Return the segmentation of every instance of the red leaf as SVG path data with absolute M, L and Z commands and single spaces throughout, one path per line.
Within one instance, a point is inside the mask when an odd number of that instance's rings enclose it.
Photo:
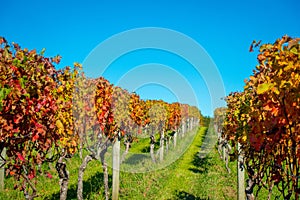
M 111 125 L 113 122 L 113 117 L 109 117 L 109 119 L 108 120 Z
M 19 69 L 13 65 L 12 65 L 10 66 L 13 71 L 17 71 Z
M 253 52 L 253 45 L 251 43 L 249 50 L 249 52 Z
M 34 178 L 35 177 L 35 173 L 33 169 L 28 176 L 28 177 L 30 180 Z
M 106 127 L 102 124 L 100 124 L 100 128 L 103 132 L 105 128 Z
M 53 178 L 51 174 L 48 172 L 47 173 L 47 177 L 51 179 Z
M 25 161 L 25 158 L 19 153 L 17 153 L 18 158 L 22 161 Z
M 19 114 L 18 113 L 14 119 L 14 123 L 17 124 L 19 124 L 20 120 L 21 122 L 22 116 Z
M 36 128 L 43 128 L 43 125 L 39 124 L 40 123 L 33 122 Z
M 38 141 L 39 135 L 37 134 L 35 134 L 32 139 L 32 142 L 36 141 L 37 139 Z

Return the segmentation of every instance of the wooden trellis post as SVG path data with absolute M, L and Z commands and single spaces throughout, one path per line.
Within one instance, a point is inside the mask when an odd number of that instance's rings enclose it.
M 164 131 L 162 131 L 160 142 L 160 161 L 163 161 L 164 157 Z
M 245 190 L 245 169 L 243 163 L 243 155 L 240 149 L 240 143 L 238 143 L 238 158 L 237 165 L 238 181 L 238 200 L 244 200 L 246 199 Z
M 0 166 L 1 166 L 3 167 L 1 168 L 0 169 L 0 189 L 1 191 L 4 190 L 4 186 L 5 172 L 5 167 L 3 166 L 2 165 L 4 164 L 4 161 L 2 161 L 0 162 Z M 1 153 L 1 155 L 4 159 L 6 155 L 6 149 L 4 148 Z
M 176 147 L 177 141 L 177 132 L 175 132 L 174 136 L 173 140 L 174 138 L 174 149 Z
M 119 182 L 120 164 L 120 141 L 118 138 L 113 145 L 113 169 L 112 192 L 112 200 L 118 200 L 119 196 Z

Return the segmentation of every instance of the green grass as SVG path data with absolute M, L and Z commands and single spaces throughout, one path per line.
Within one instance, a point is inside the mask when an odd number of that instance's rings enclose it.
M 236 199 L 236 173 L 229 175 L 226 171 L 224 164 L 220 159 L 216 151 L 209 153 L 207 157 L 200 159 L 198 153 L 200 149 L 202 138 L 206 129 L 202 128 L 197 134 L 188 150 L 184 153 L 182 157 L 166 168 L 148 173 L 138 174 L 121 173 L 121 179 L 123 180 L 121 183 L 121 199 Z
M 150 147 L 149 144 L 150 140 L 148 136 L 147 138 L 139 138 L 138 141 L 133 143 L 131 149 L 130 147 L 130 152 L 135 153 L 145 153 L 150 151 Z M 156 144 L 155 145 L 155 149 L 158 149 L 159 146 L 160 134 L 158 133 L 154 135 L 155 137 Z M 125 147 L 124 145 L 120 148 L 125 149 Z M 123 144 L 122 142 L 121 145 Z
M 193 132 L 186 134 L 184 138 L 178 140 L 176 150 L 171 144 L 169 153 L 165 155 L 165 161 L 155 164 L 146 159 L 134 164 L 140 168 L 148 169 L 153 171 L 145 173 L 138 173 L 120 172 L 120 199 L 236 199 L 236 179 L 235 163 L 229 163 L 233 173 L 228 174 L 223 163 L 215 150 L 209 153 L 206 158 L 200 159 L 198 153 L 200 149 L 203 137 L 207 129 L 202 127 L 198 132 Z M 99 161 L 91 161 L 86 169 L 84 177 L 84 199 L 104 199 L 103 175 L 101 165 Z M 37 186 L 40 196 L 38 199 L 59 199 L 59 191 L 58 178 L 56 174 L 54 166 L 50 166 L 47 170 L 54 175 L 52 179 L 44 177 L 39 177 Z M 70 173 L 70 178 L 68 194 L 68 199 L 76 199 L 78 169 L 81 162 L 79 156 L 77 155 L 68 161 L 67 167 Z M 0 199 L 24 199 L 23 194 L 19 191 L 13 189 L 13 179 L 8 177 L 5 181 L 5 191 L 0 193 Z M 140 139 L 138 143 L 134 144 L 129 152 L 136 153 L 145 153 L 144 151 L 148 149 L 149 143 L 149 139 Z M 127 161 L 137 154 L 129 154 L 126 160 L 121 166 L 125 169 L 133 163 Z M 111 175 L 108 182 L 111 186 Z M 154 170 L 155 167 L 162 168 L 159 170 Z M 109 174 L 112 174 L 111 169 L 109 169 Z M 148 166 L 156 166 L 153 168 Z

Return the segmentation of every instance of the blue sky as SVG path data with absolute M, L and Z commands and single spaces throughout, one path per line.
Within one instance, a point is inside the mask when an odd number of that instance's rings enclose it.
M 256 0 L 250 1 L 215 1 L 190 0 L 182 1 L 160 0 L 144 1 L 140 0 L 114 1 L 88 1 L 65 0 L 61 1 L 2 1 L 0 16 L 1 20 L 0 35 L 5 37 L 9 42 L 17 42 L 23 47 L 40 50 L 46 47 L 46 56 L 62 55 L 63 59 L 58 68 L 67 65 L 72 65 L 75 61 L 83 63 L 97 46 L 117 34 L 133 29 L 147 27 L 157 27 L 175 31 L 185 35 L 201 45 L 217 68 L 223 81 L 226 95 L 233 91 L 242 91 L 245 78 L 249 77 L 256 64 L 256 54 L 248 51 L 252 40 L 261 40 L 265 43 L 270 42 L 286 34 L 295 37 L 300 37 L 300 4 L 298 0 L 287 0 L 283 1 L 271 0 L 260 1 Z M 87 66 L 85 70 L 93 76 L 104 75 L 108 80 L 129 90 L 135 90 L 142 98 L 161 99 L 170 102 L 179 100 L 183 102 L 198 105 L 203 115 L 211 115 L 214 107 L 224 105 L 222 100 L 213 105 L 210 98 L 215 91 L 210 90 L 205 79 L 214 79 L 215 74 L 207 75 L 211 77 L 202 77 L 189 61 L 173 52 L 169 52 L 158 49 L 144 49 L 132 51 L 120 56 L 108 66 L 103 74 L 98 74 L 92 66 Z M 121 48 L 125 45 L 121 43 L 113 48 Z M 203 68 L 209 65 L 203 60 Z M 130 86 L 128 80 L 135 84 Z M 99 64 L 95 60 L 95 67 Z M 100 54 L 98 59 L 102 59 Z

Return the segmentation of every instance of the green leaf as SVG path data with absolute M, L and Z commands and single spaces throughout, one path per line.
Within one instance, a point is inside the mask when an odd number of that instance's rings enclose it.
M 22 88 L 24 89 L 25 87 L 26 82 L 28 81 L 26 76 L 21 77 L 23 78 L 19 78 L 20 83 Z
M 6 98 L 6 96 L 10 93 L 10 89 L 8 88 L 1 88 L 0 93 L 0 101 L 1 101 Z
M 275 86 L 274 85 L 273 83 L 262 83 L 264 84 L 259 84 L 257 88 L 257 94 L 262 94 L 266 92 Z
M 293 47 L 290 51 L 295 54 L 298 54 L 297 48 L 295 47 Z
M 0 91 L 0 110 L 1 112 L 3 108 L 3 104 L 2 100 L 5 99 L 10 92 L 11 89 L 7 88 L 1 88 Z
M 43 48 L 40 53 L 40 55 L 42 55 L 43 56 L 46 50 L 47 49 Z

